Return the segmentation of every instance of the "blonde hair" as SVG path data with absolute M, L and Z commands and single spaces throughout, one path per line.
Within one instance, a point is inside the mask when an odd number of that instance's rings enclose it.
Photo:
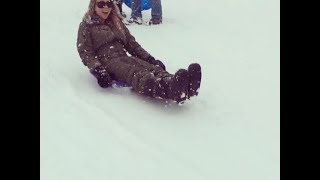
M 122 39 L 124 43 L 126 39 L 125 34 L 124 25 L 122 22 L 123 18 L 117 5 L 116 6 L 116 2 L 113 0 L 111 13 L 110 14 L 108 18 L 111 18 L 113 24 L 112 29 L 115 34 L 120 37 L 121 41 Z M 85 14 L 83 19 L 88 22 L 91 21 L 91 17 L 96 14 L 95 11 L 96 0 L 90 0 L 90 1 L 87 12 Z

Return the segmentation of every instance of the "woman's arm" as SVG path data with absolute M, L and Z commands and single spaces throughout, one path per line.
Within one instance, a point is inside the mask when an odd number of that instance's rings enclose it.
M 81 22 L 81 23 L 79 26 L 77 42 L 77 49 L 81 59 L 84 65 L 88 67 L 91 70 L 101 65 L 101 64 L 94 52 L 92 44 L 91 37 L 89 29 L 89 27 L 85 22 Z
M 126 38 L 125 46 L 124 46 L 125 48 L 131 55 L 139 58 L 146 61 L 149 61 L 149 58 L 152 57 L 144 48 L 142 48 L 140 44 L 136 41 L 134 36 L 131 34 L 126 26 L 124 26 L 125 30 L 125 34 Z

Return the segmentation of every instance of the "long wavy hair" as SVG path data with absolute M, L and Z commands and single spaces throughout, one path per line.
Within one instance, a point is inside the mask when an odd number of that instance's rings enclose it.
M 114 0 L 109 0 L 113 2 L 112 4 L 111 11 L 108 18 L 111 18 L 112 22 L 112 27 L 111 27 L 113 31 L 124 43 L 126 39 L 125 34 L 124 26 L 123 21 L 122 23 L 123 18 L 121 14 L 119 9 Z M 95 8 L 97 0 L 90 0 L 90 1 L 87 12 L 85 13 L 84 18 L 85 21 L 90 21 L 92 17 L 92 16 L 96 15 L 95 10 Z

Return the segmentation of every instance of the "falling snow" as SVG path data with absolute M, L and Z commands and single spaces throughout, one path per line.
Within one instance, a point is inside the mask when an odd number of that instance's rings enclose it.
M 198 62 L 203 68 L 202 85 L 198 96 L 179 104 L 167 100 L 144 98 L 128 88 L 115 88 L 102 89 L 97 85 L 97 81 L 82 63 L 77 50 L 79 46 L 82 51 L 84 46 L 76 43 L 77 30 L 90 1 L 68 0 L 41 0 L 40 41 L 40 112 L 40 150 L 41 154 L 40 165 L 40 180 L 108 180 L 119 179 L 142 180 L 146 179 L 163 180 L 280 180 L 280 140 L 280 109 L 279 105 L 280 89 L 280 65 L 279 44 L 280 14 L 279 1 L 233 0 L 221 1 L 203 0 L 199 3 L 193 0 L 179 1 L 180 0 L 162 1 L 163 11 L 163 24 L 156 26 L 133 25 L 127 27 L 136 39 L 147 51 L 166 65 L 168 72 L 173 73 L 180 68 L 187 68 L 189 63 Z M 151 19 L 151 10 L 142 11 L 144 21 Z M 123 10 L 130 19 L 131 9 L 123 4 Z M 87 48 L 86 61 L 95 56 Z

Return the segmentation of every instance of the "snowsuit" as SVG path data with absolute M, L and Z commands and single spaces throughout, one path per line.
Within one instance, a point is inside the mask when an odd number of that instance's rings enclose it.
M 181 70 L 176 73 L 180 78 L 174 78 L 174 76 L 163 69 L 150 63 L 154 58 L 136 42 L 135 38 L 131 35 L 128 29 L 124 25 L 125 38 L 124 42 L 118 35 L 117 32 L 113 32 L 112 26 L 114 25 L 111 20 L 103 20 L 97 16 L 93 16 L 89 22 L 84 21 L 80 23 L 77 41 L 77 49 L 84 65 L 92 70 L 102 65 L 106 67 L 107 72 L 113 80 L 126 82 L 129 85 L 137 92 L 152 97 L 176 100 L 177 101 L 183 101 L 186 97 L 187 92 L 181 92 L 183 91 L 187 91 L 188 77 L 186 70 Z M 132 55 L 128 57 L 127 52 Z

